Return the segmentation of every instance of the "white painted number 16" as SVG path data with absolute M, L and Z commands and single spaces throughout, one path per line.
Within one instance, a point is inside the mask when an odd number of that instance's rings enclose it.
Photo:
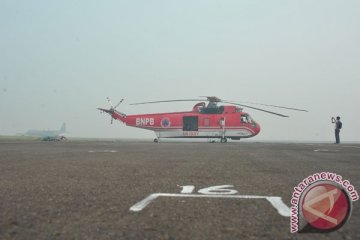
M 221 185 L 217 186 L 213 186 L 205 188 L 198 190 L 198 193 L 209 195 L 228 195 L 237 194 L 238 192 L 237 190 L 231 189 L 227 189 L 235 186 L 232 185 Z M 184 194 L 190 194 L 194 192 L 195 186 L 191 185 L 187 185 L 185 186 L 179 186 L 182 188 L 181 193 Z

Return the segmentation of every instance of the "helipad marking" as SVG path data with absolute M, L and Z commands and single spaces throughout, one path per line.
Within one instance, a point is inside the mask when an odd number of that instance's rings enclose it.
M 189 194 L 192 193 L 195 188 L 194 186 L 191 185 L 187 186 L 179 186 L 183 188 L 182 189 L 181 193 L 185 194 Z
M 153 201 L 159 197 L 169 197 L 192 198 L 217 198 L 240 199 L 266 199 L 277 211 L 280 215 L 286 217 L 290 217 L 290 208 L 283 202 L 281 197 L 273 196 L 244 195 L 232 195 L 238 191 L 232 189 L 224 189 L 227 187 L 234 187 L 231 185 L 227 185 L 215 186 L 201 189 L 197 192 L 202 193 L 207 193 L 205 194 L 192 194 L 195 187 L 191 185 L 189 186 L 181 186 L 182 190 L 180 194 L 172 193 L 155 193 L 151 194 L 128 209 L 134 212 L 140 212 Z
M 92 153 L 115 153 L 118 151 L 114 150 L 102 150 L 98 151 L 90 150 L 87 152 Z
M 360 149 L 360 146 L 352 145 L 335 144 L 307 144 L 305 145 L 312 146 L 322 147 L 339 148 L 353 148 Z
M 291 211 L 289 207 L 283 202 L 281 197 L 277 197 L 273 196 L 274 197 L 266 197 L 266 198 L 271 204 L 278 212 L 281 216 L 288 217 L 292 216 L 291 215 Z
M 314 152 L 336 152 L 340 151 L 338 150 L 330 149 L 332 150 L 326 149 L 315 149 Z
M 206 188 L 201 189 L 197 192 L 204 194 L 213 195 L 225 195 L 234 194 L 238 193 L 238 191 L 233 189 L 226 189 L 228 188 L 235 187 L 232 185 L 221 185 L 217 186 L 213 186 Z

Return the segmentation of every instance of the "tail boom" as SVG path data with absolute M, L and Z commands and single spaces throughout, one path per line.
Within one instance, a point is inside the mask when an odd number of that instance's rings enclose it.
M 119 112 L 113 109 L 107 109 L 99 108 L 97 109 L 101 111 L 101 112 L 105 112 L 109 114 L 113 119 L 116 119 L 126 124 L 127 124 L 127 119 L 125 118 L 127 118 L 126 114 Z

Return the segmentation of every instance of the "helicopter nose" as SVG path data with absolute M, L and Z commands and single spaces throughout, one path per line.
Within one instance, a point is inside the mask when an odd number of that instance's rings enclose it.
M 254 130 L 255 133 L 254 136 L 258 134 L 259 134 L 259 133 L 261 129 L 260 125 L 257 123 L 256 124 L 256 125 L 253 130 Z

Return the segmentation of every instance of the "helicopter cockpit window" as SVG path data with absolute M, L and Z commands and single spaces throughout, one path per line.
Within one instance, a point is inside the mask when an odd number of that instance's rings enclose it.
M 249 115 L 243 114 L 245 115 L 241 115 L 241 123 L 246 124 L 246 123 L 250 123 L 251 125 L 251 126 L 255 127 L 256 125 L 255 121 L 254 121 L 250 115 Z
M 248 123 L 248 115 L 242 115 L 241 118 L 241 123 Z

